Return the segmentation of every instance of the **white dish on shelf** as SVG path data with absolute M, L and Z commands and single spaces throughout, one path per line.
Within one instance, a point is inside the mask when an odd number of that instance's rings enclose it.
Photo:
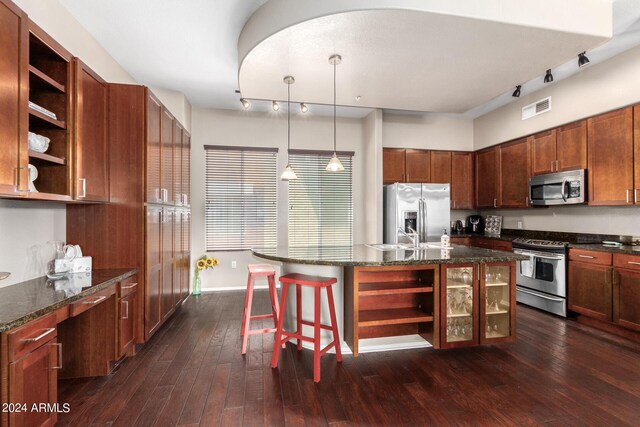
M 32 192 L 38 192 L 38 191 L 35 187 L 34 182 L 37 178 L 38 176 L 38 172 L 36 167 L 31 164 L 28 164 L 29 178 L 29 191 Z
M 50 142 L 50 138 L 31 132 L 28 132 L 28 143 L 29 149 L 40 153 L 44 153 L 48 150 Z

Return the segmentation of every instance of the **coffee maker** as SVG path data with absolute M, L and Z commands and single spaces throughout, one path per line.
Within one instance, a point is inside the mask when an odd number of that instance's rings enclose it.
M 483 218 L 479 215 L 469 215 L 466 220 L 466 229 L 467 233 L 472 234 L 484 234 L 484 222 Z

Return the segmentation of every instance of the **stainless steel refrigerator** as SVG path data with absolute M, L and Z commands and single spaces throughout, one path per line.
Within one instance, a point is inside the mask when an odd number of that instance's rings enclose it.
M 397 183 L 384 186 L 384 244 L 410 243 L 410 239 L 398 230 L 411 234 L 413 229 L 417 232 L 421 243 L 428 242 L 439 242 L 444 230 L 450 231 L 450 184 Z

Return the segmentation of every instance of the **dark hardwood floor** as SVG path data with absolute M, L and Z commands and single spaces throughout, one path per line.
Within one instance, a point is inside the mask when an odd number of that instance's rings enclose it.
M 270 368 L 273 335 L 251 335 L 247 355 L 242 357 L 239 332 L 244 292 L 224 292 L 192 297 L 135 357 L 129 359 L 108 377 L 59 382 L 60 402 L 71 403 L 71 412 L 60 416 L 58 425 L 215 426 L 310 425 L 546 425 L 599 426 L 640 425 L 640 345 L 571 321 L 567 321 L 518 305 L 518 338 L 517 343 L 452 350 L 424 349 L 360 355 L 357 359 L 346 355 L 342 364 L 337 364 L 333 355 L 322 357 L 322 381 L 316 385 L 313 381 L 312 353 L 306 350 L 299 353 L 290 345 L 282 354 L 279 369 Z M 268 312 L 267 292 L 257 291 L 253 313 Z

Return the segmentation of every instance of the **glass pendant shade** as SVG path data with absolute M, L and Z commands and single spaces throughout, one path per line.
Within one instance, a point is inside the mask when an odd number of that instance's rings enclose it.
M 332 157 L 326 167 L 326 171 L 333 172 L 335 172 L 344 171 L 344 167 L 340 161 L 336 153 L 334 152 Z
M 280 178 L 283 181 L 287 181 L 297 179 L 297 176 L 295 172 L 292 168 L 290 164 L 287 164 L 287 165 Z

